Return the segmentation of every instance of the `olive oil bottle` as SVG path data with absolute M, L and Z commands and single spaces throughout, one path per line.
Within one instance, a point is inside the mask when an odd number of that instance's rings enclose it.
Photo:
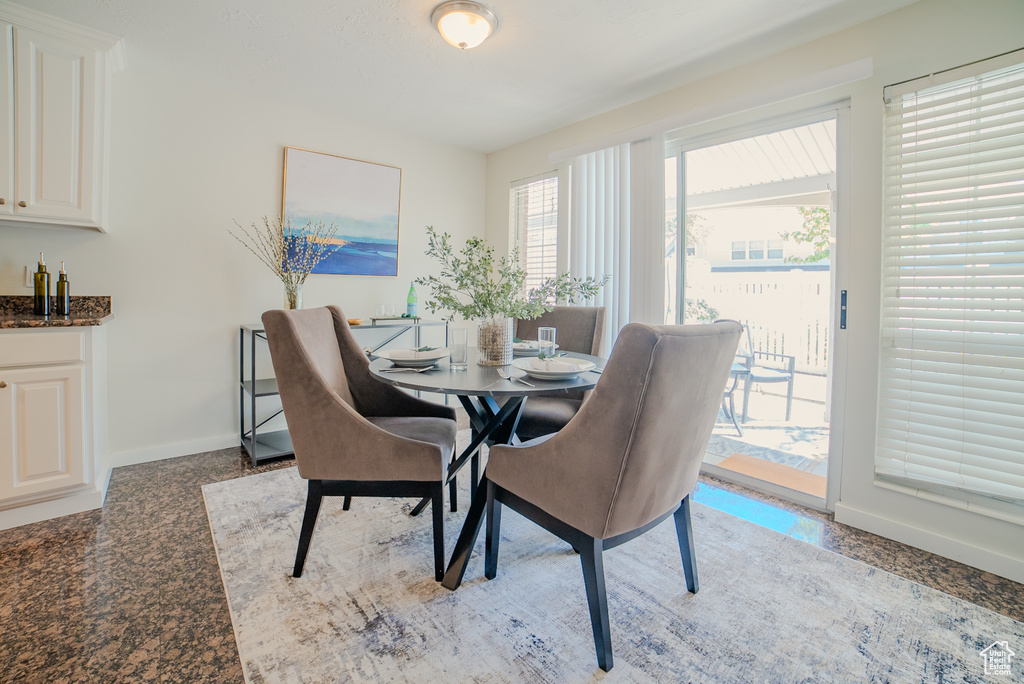
M 56 286 L 56 305 L 55 307 L 57 315 L 66 316 L 70 315 L 70 292 L 69 283 L 65 269 L 65 262 L 62 261 L 58 279 Z
M 51 314 L 50 287 L 50 274 L 47 272 L 43 253 L 41 252 L 37 271 L 34 275 L 34 314 L 37 315 L 47 316 Z

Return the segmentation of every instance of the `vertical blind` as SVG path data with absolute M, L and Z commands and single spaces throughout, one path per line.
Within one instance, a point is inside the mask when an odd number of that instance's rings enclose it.
M 530 179 L 513 184 L 511 191 L 511 221 L 519 249 L 521 261 L 527 273 L 525 288 L 527 292 L 539 286 L 545 279 L 557 277 L 558 217 L 558 176 L 552 173 L 538 179 Z
M 612 277 L 588 304 L 606 307 L 604 338 L 606 351 L 611 349 L 619 330 L 630 321 L 629 296 L 631 239 L 630 234 L 630 190 L 629 145 L 622 145 L 572 159 L 570 171 L 570 272 L 576 277 L 594 277 L 600 279 L 607 275 Z
M 954 490 L 1019 503 L 1024 502 L 1024 51 L 885 90 L 884 203 L 882 337 L 876 474 L 947 494 Z
M 630 143 L 580 156 L 572 160 L 570 171 L 570 272 L 577 277 L 611 278 L 589 304 L 606 308 L 604 337 L 607 350 L 613 346 L 620 330 L 629 322 L 662 323 L 664 314 L 664 243 L 665 237 L 664 136 L 656 135 Z

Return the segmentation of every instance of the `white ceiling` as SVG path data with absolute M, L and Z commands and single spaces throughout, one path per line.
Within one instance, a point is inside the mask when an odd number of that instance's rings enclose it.
M 478 48 L 462 52 L 446 44 L 429 22 L 431 11 L 442 0 L 15 0 L 20 4 L 99 30 L 124 37 L 129 69 L 160 72 L 217 87 L 242 87 L 298 105 L 336 112 L 341 118 L 378 123 L 416 135 L 483 152 L 493 151 L 722 70 L 833 32 L 910 4 L 907 0 L 485 0 L 501 22 L 496 33 Z

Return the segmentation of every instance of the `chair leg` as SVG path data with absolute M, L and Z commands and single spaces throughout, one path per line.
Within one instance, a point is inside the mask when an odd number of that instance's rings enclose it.
M 486 525 L 485 548 L 485 577 L 489 580 L 495 578 L 497 565 L 500 536 L 500 525 L 502 504 L 495 499 L 495 485 L 489 480 L 486 485 Z
M 479 477 L 480 455 L 479 449 L 471 458 L 470 465 L 471 478 L 470 487 L 471 493 L 470 491 L 471 498 L 476 495 L 476 491 L 478 486 Z
M 347 511 L 350 510 L 352 497 L 350 496 L 345 496 L 343 502 L 343 510 Z
M 445 549 L 443 520 L 444 504 L 443 500 L 444 488 L 443 482 L 439 482 L 432 487 L 431 500 L 431 506 L 433 526 L 434 559 L 435 571 L 435 581 L 440 582 L 443 578 L 445 566 Z
M 598 662 L 603 671 L 611 671 L 613 664 L 608 608 L 603 565 L 603 541 L 592 537 L 580 546 L 580 554 Z
M 674 518 L 681 555 L 687 589 L 690 593 L 696 593 L 699 589 L 694 549 L 690 508 L 690 495 L 687 495 L 682 501 L 679 507 L 674 514 Z
M 305 561 L 317 520 L 323 496 L 322 480 L 309 480 L 305 511 L 301 529 L 293 573 L 293 577 L 301 577 Z
M 723 394 L 722 406 L 723 410 L 731 420 L 737 430 L 740 437 L 743 437 L 742 429 L 737 419 L 737 415 L 735 409 L 735 400 L 733 391 Z M 726 408 L 726 404 L 728 401 L 728 408 Z
M 457 477 L 453 477 L 449 485 L 449 490 L 450 508 L 451 512 L 457 512 Z
M 751 389 L 752 383 L 749 376 L 744 378 L 743 397 L 743 401 L 742 422 L 746 424 L 748 417 L 749 396 Z
M 794 379 L 793 374 L 791 374 L 788 383 L 786 411 L 786 422 L 790 421 L 791 417 L 794 388 Z

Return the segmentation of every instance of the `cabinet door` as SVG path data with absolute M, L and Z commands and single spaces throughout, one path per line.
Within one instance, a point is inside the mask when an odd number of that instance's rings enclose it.
M 0 391 L 0 500 L 41 494 L 89 483 L 89 472 L 85 465 L 84 434 L 84 368 L 78 365 L 0 370 L 0 380 L 7 384 Z
M 97 66 L 100 62 L 94 50 L 32 30 L 14 27 L 14 37 L 16 110 L 14 127 L 17 156 L 14 211 L 17 216 L 97 222 L 97 152 Z
M 13 26 L 9 23 L 0 21 L 0 30 L 2 34 L 0 49 L 0 215 L 11 215 L 17 203 L 13 200 L 14 190 L 14 136 L 13 47 Z

